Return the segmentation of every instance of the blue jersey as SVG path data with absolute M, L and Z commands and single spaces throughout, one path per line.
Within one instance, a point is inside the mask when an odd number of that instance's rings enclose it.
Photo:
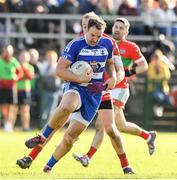
M 89 82 L 99 81 L 103 81 L 103 73 L 105 69 L 106 60 L 112 58 L 113 46 L 112 41 L 106 37 L 101 37 L 98 43 L 98 45 L 93 47 L 88 45 L 85 36 L 82 36 L 70 42 L 66 47 L 63 53 L 62 52 L 62 57 L 71 61 L 73 63 L 72 64 L 77 61 L 84 61 L 88 62 L 91 66 L 93 70 L 93 77 L 91 81 Z
M 77 61 L 85 61 L 90 64 L 93 70 L 93 76 L 90 82 L 89 83 L 101 81 L 102 83 L 103 79 L 103 73 L 105 70 L 105 66 L 107 59 L 108 59 L 112 58 L 113 50 L 113 45 L 111 40 L 105 37 L 101 37 L 97 45 L 93 47 L 93 46 L 88 45 L 86 40 L 86 36 L 82 36 L 73 40 L 69 43 L 68 44 L 62 54 L 62 58 L 63 57 L 68 60 L 72 63 L 71 65 Z M 65 91 L 72 90 L 72 91 L 76 91 L 79 93 L 81 101 L 81 105 L 79 113 L 81 114 L 80 118 L 82 117 L 84 123 L 87 122 L 86 124 L 91 122 L 97 111 L 100 104 L 101 98 L 101 93 L 94 95 L 90 92 L 88 91 L 86 86 L 82 86 L 82 84 L 78 84 L 73 82 L 67 82 L 66 86 L 65 87 Z

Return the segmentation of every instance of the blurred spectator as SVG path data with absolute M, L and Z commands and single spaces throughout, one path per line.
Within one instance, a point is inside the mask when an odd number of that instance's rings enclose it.
M 48 9 L 48 12 L 52 14 L 58 13 L 57 12 L 57 10 L 60 4 L 61 5 L 61 3 L 60 3 L 56 0 L 44 0 L 47 2 L 45 2 Z
M 99 0 L 98 6 L 100 10 L 100 15 L 110 15 L 114 13 L 113 7 L 113 3 L 112 0 Z
M 177 18 L 177 0 L 176 3 L 173 9 L 174 12 Z
M 173 42 L 174 41 L 171 41 L 168 39 L 162 34 L 160 34 L 159 37 L 159 41 L 156 42 L 156 47 L 159 47 L 170 60 L 173 64 L 175 60 L 175 54 L 176 50 L 175 45 Z M 174 68 L 169 68 L 172 70 L 174 70 Z
M 165 98 L 166 100 L 167 95 L 169 92 L 169 86 L 168 82 L 170 78 L 171 74 L 169 68 L 165 62 L 164 61 L 165 56 L 161 50 L 157 49 L 156 49 L 152 55 L 149 63 L 149 67 L 147 72 L 148 84 L 148 91 L 153 94 L 152 95 L 155 103 L 154 109 L 154 113 L 158 116 L 162 116 L 163 114 L 163 104 Z
M 29 64 L 30 59 L 30 55 L 28 51 L 24 50 L 22 50 L 19 55 L 19 60 L 24 74 L 22 78 L 17 82 L 18 96 L 18 106 L 16 106 L 16 110 L 14 114 L 15 122 L 14 120 L 14 125 L 17 117 L 17 113 L 19 112 L 22 126 L 22 130 L 26 132 L 31 131 L 30 124 L 30 114 L 31 96 L 31 79 L 35 78 L 34 77 L 34 70 L 33 66 Z
M 115 14 L 122 16 L 134 16 L 138 15 L 138 14 L 136 6 L 133 6 L 132 1 L 128 0 L 122 0 L 122 2 L 117 10 L 117 13 Z M 142 22 L 137 23 L 133 23 L 132 21 L 131 26 L 129 30 L 129 34 L 143 34 L 143 30 L 142 26 L 143 28 Z
M 32 13 L 36 12 L 36 11 L 37 5 L 38 7 L 41 3 L 41 1 L 39 0 L 40 1 L 31 0 L 27 0 L 25 3 L 25 7 L 26 13 Z
M 1 0 L 0 3 L 0 12 L 3 13 L 7 13 L 9 11 L 8 6 L 6 0 Z
M 32 100 L 31 115 L 33 115 L 32 119 L 33 118 L 39 127 L 40 119 L 41 119 L 42 101 L 42 88 L 41 71 L 41 62 L 39 60 L 39 52 L 35 49 L 33 48 L 29 50 L 30 56 L 30 64 L 33 66 L 35 75 L 34 76 L 34 80 L 33 78 L 31 82 L 32 84 Z
M 48 21 L 45 20 L 41 18 L 37 19 L 29 19 L 26 23 L 26 28 L 29 33 L 47 33 L 48 31 Z M 49 10 L 46 4 L 45 5 L 45 1 L 37 0 L 39 1 L 29 0 L 26 4 L 27 11 L 28 13 L 45 14 L 49 13 Z M 33 45 L 33 47 L 40 47 L 46 44 L 46 40 L 42 39 L 33 39 L 29 37 L 26 41 L 27 45 L 29 44 L 31 48 L 31 45 Z
M 132 6 L 132 2 L 131 4 L 129 0 L 123 0 L 119 7 L 117 11 L 117 15 L 126 15 L 124 16 L 133 15 L 133 16 L 137 15 L 137 13 L 136 8 Z
M 171 22 L 176 20 L 176 16 L 174 12 L 170 7 L 169 9 L 168 1 L 166 0 L 159 0 L 159 8 L 154 9 L 153 16 L 154 21 L 155 19 L 155 24 L 160 32 L 161 33 L 165 34 L 166 35 L 170 35 L 170 31 L 172 30 L 168 29 L 171 27 Z
M 99 0 L 99 2 L 97 6 L 100 10 L 100 15 L 111 15 L 115 14 L 113 7 L 113 3 L 112 0 Z M 106 22 L 107 24 L 106 32 L 107 34 L 111 34 L 112 32 L 112 21 L 107 20 Z
M 148 0 L 141 0 L 141 3 L 139 7 L 138 12 L 141 17 L 143 21 L 144 27 L 144 33 L 147 35 L 153 35 L 154 27 L 154 20 L 152 15 L 153 11 L 151 4 L 150 6 L 150 1 Z
M 0 59 L 0 110 L 3 115 L 4 123 L 4 130 L 7 132 L 12 132 L 13 130 L 14 113 L 15 109 L 15 104 L 17 104 L 17 88 L 16 84 L 19 79 L 22 78 L 23 74 L 23 72 L 20 67 L 20 65 L 17 59 L 13 56 L 14 54 L 14 49 L 12 45 L 8 45 L 3 47 L 2 52 Z
M 168 93 L 170 105 L 173 107 L 177 107 L 177 86 L 173 86 L 170 90 L 169 95 Z
M 25 13 L 26 9 L 24 8 L 26 7 L 23 1 L 21 0 L 9 0 L 7 1 L 8 7 L 9 12 L 14 13 Z
M 78 1 L 76 0 L 65 0 L 65 2 L 60 5 L 57 12 L 60 14 L 79 14 L 80 10 L 80 5 Z M 74 20 L 68 20 L 67 23 L 67 27 L 66 29 L 67 33 L 79 33 L 81 30 L 80 21 Z M 79 27 L 79 31 L 78 29 Z
M 142 45 L 141 46 L 144 53 L 147 59 L 150 59 L 150 57 L 152 53 L 153 52 L 157 49 L 161 49 L 162 51 L 167 57 L 170 61 L 169 62 L 170 69 L 173 70 L 176 68 L 174 67 L 175 61 L 175 55 L 176 50 L 174 42 L 168 39 L 167 38 L 165 35 L 161 34 L 159 36 L 159 33 L 155 31 L 154 41 L 150 41 L 145 43 L 146 42 L 142 42 Z
M 66 0 L 59 6 L 58 11 L 58 13 L 61 14 L 78 14 L 80 9 L 79 10 L 80 6 L 80 5 L 78 1 L 76 0 Z
M 45 55 L 45 59 L 42 64 L 42 77 L 43 93 L 42 104 L 42 108 L 41 125 L 40 123 L 41 128 L 45 125 L 53 110 L 57 107 L 59 99 L 59 90 L 61 83 L 60 79 L 57 78 L 56 73 L 56 68 L 58 56 L 56 52 L 52 50 L 48 50 Z
M 83 4 L 82 5 L 80 12 L 82 14 L 84 14 L 92 11 L 99 15 L 101 12 L 100 8 L 98 6 L 99 0 L 88 0 Z
M 9 11 L 8 6 L 6 0 L 0 0 L 0 12 L 3 13 L 7 13 Z M 5 32 L 5 20 L 2 18 L 0 18 L 0 32 Z M 4 39 L 2 38 L 0 38 L 0 49 L 4 44 Z

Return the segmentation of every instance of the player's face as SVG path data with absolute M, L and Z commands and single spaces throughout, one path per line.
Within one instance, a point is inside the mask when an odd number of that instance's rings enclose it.
M 83 33 L 86 34 L 87 30 L 87 26 L 89 19 L 90 18 L 83 18 L 82 21 L 82 25 Z
M 7 60 L 8 60 L 12 57 L 14 53 L 14 49 L 13 46 L 9 45 L 8 46 L 3 48 L 2 53 L 3 57 Z
M 116 40 L 120 40 L 128 34 L 128 31 L 124 23 L 123 23 L 119 21 L 117 22 L 115 22 L 112 28 L 112 34 L 114 39 Z
M 87 42 L 90 46 L 96 46 L 97 45 L 99 40 L 102 35 L 103 31 L 102 30 L 98 30 L 97 28 L 93 26 L 94 27 L 88 28 L 90 29 L 86 32 L 86 36 Z

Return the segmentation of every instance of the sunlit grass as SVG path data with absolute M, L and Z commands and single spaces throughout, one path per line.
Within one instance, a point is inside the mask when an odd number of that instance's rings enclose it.
M 136 174 L 132 176 L 125 176 L 122 172 L 118 158 L 112 147 L 108 137 L 105 136 L 104 142 L 93 158 L 88 168 L 84 168 L 72 158 L 72 152 L 86 153 L 89 148 L 94 133 L 95 132 L 89 129 L 81 135 L 80 139 L 75 144 L 71 151 L 55 166 L 50 174 L 46 174 L 42 172 L 43 167 L 50 157 L 56 146 L 60 141 L 63 135 L 63 131 L 55 135 L 51 141 L 43 150 L 36 160 L 33 163 L 30 169 L 21 170 L 16 164 L 16 160 L 28 154 L 31 151 L 25 147 L 24 142 L 27 139 L 36 135 L 36 132 L 28 133 L 17 132 L 11 133 L 5 133 L 0 130 L 0 179 L 130 179 L 177 179 L 177 137 L 176 133 L 158 133 L 156 144 L 156 150 L 153 156 L 149 156 L 147 146 L 144 140 L 138 137 L 129 135 L 122 134 L 123 136 L 125 146 L 129 161 Z

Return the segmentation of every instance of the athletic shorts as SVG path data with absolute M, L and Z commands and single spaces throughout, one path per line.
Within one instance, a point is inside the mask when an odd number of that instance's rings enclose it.
M 100 105 L 98 110 L 107 109 L 113 109 L 113 105 L 112 100 L 108 100 L 106 101 L 102 101 Z
M 112 90 L 112 92 L 113 102 L 114 106 L 124 109 L 126 103 L 130 95 L 129 88 L 116 88 Z
M 73 112 L 70 118 L 78 121 L 82 123 L 87 126 L 91 123 L 94 117 L 95 116 L 101 101 L 101 93 L 98 94 L 93 96 L 93 94 L 88 91 L 87 92 L 87 87 L 77 85 L 73 84 L 67 84 L 67 86 L 65 86 L 64 94 L 71 92 L 73 92 L 77 94 L 79 96 L 80 100 L 80 104 L 77 109 L 77 111 Z
M 113 99 L 112 98 L 112 94 L 110 90 L 106 91 L 102 91 L 102 96 L 101 101 L 105 101 Z
M 18 91 L 18 103 L 19 105 L 28 104 L 30 105 L 31 103 L 31 92 L 20 91 L 19 93 Z
M 14 88 L 12 89 L 0 89 L 0 104 L 17 104 L 18 103 L 17 90 L 18 89 Z

